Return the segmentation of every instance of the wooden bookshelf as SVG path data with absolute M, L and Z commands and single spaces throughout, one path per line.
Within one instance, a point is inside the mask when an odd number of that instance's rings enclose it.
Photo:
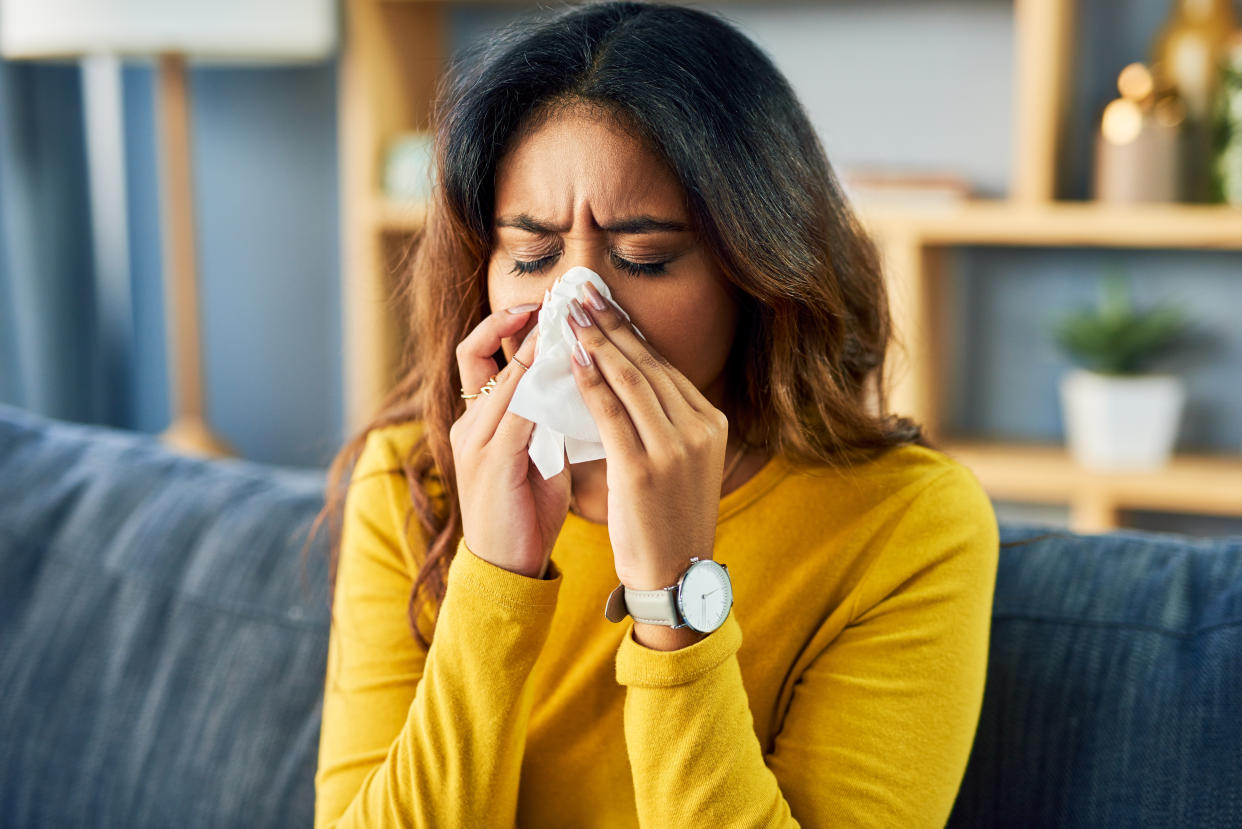
M 396 278 L 390 267 L 393 237 L 418 233 L 424 214 L 420 208 L 393 204 L 380 197 L 382 162 L 389 142 L 400 133 L 427 129 L 437 82 L 448 62 L 447 2 L 384 2 L 380 0 L 343 0 L 345 34 L 338 85 L 341 207 L 343 370 L 345 429 L 350 435 L 376 415 L 380 401 L 396 381 L 403 340 L 400 331 L 405 322 L 391 300 Z
M 889 283 L 895 326 L 903 346 L 894 350 L 888 370 L 893 408 L 917 417 L 935 440 L 943 438 L 944 389 L 950 388 L 946 334 L 955 325 L 957 304 L 949 290 L 946 252 L 961 246 L 1104 247 L 1150 249 L 1242 251 L 1242 209 L 1222 206 L 1167 204 L 1120 206 L 1056 200 L 1056 176 L 1072 69 L 1074 0 L 1014 0 L 1014 150 L 1009 197 L 1002 200 L 973 199 L 947 205 L 904 207 L 858 205 L 859 216 L 880 247 Z M 345 0 L 347 34 L 340 89 L 347 429 L 360 428 L 393 380 L 400 338 L 394 333 L 401 324 L 382 300 L 393 278 L 384 268 L 386 246 L 417 235 L 426 216 L 423 206 L 392 203 L 380 195 L 380 164 L 387 142 L 400 131 L 425 128 L 435 81 L 447 57 L 446 13 L 455 3 L 426 0 Z M 1097 532 L 1117 527 L 1124 508 L 1242 516 L 1242 453 L 1219 457 L 1178 457 L 1166 470 L 1112 475 L 1081 470 L 1062 448 L 947 442 L 950 453 L 974 470 L 990 494 L 998 500 L 1069 505 L 1074 529 Z

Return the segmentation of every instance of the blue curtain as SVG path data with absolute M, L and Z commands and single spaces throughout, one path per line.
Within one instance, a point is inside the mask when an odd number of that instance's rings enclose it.
M 124 395 L 110 396 L 95 366 L 94 281 L 80 76 L 77 63 L 35 64 L 0 61 L 0 401 L 62 419 L 119 425 L 129 418 L 108 401 L 124 401 Z
M 214 429 L 249 459 L 302 466 L 323 466 L 342 440 L 335 60 L 310 65 L 286 67 L 196 68 L 192 70 L 196 225 L 208 415 Z M 134 61 L 122 67 L 120 103 L 124 152 L 125 225 L 128 238 L 129 312 L 105 301 L 107 271 L 96 264 L 92 232 L 86 109 L 82 69 L 77 63 L 0 62 L 0 401 L 55 418 L 155 433 L 169 425 L 169 409 L 161 257 L 154 75 L 150 63 Z M 102 232 L 121 223 L 102 220 Z

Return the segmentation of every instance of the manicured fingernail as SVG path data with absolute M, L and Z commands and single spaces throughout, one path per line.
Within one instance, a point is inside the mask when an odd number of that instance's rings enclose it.
M 574 358 L 581 366 L 586 367 L 591 366 L 591 360 L 589 355 L 579 341 L 575 340 L 574 349 Z
M 571 298 L 569 304 L 569 310 L 575 321 L 579 326 L 586 327 L 592 325 L 590 318 L 576 299 Z
M 533 311 L 539 308 L 539 303 L 528 303 L 511 307 L 507 309 L 507 312 L 511 314 L 519 314 Z
M 592 283 L 588 282 L 583 285 L 584 292 L 589 303 L 597 310 L 603 311 L 608 308 L 602 296 L 596 287 Z

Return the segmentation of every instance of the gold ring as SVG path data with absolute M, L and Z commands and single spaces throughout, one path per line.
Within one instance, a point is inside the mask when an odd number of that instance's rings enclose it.
M 461 389 L 461 395 L 462 399 L 473 399 L 483 395 L 488 395 L 498 385 L 497 376 L 493 375 L 482 388 L 478 392 L 471 394 L 466 393 L 464 388 Z
M 514 356 L 512 359 L 515 362 L 525 370 L 529 370 L 530 367 Z

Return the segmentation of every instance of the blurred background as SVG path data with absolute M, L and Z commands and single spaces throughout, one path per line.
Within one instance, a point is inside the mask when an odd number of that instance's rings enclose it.
M 1205 534 L 1242 533 L 1242 39 L 1234 0 L 777 0 L 694 4 L 723 13 L 766 50 L 795 86 L 838 175 L 883 252 L 905 350 L 894 356 L 895 404 L 925 421 L 936 442 L 976 470 L 1004 518 L 1027 518 L 1093 531 L 1125 526 Z M 266 3 L 123 0 L 0 0 L 0 401 L 54 417 L 151 433 L 183 448 L 290 466 L 322 467 L 373 411 L 401 359 L 403 311 L 391 297 L 403 258 L 417 240 L 428 179 L 427 107 L 437 78 L 455 51 L 540 8 L 536 3 L 416 2 L 412 0 L 270 0 Z

